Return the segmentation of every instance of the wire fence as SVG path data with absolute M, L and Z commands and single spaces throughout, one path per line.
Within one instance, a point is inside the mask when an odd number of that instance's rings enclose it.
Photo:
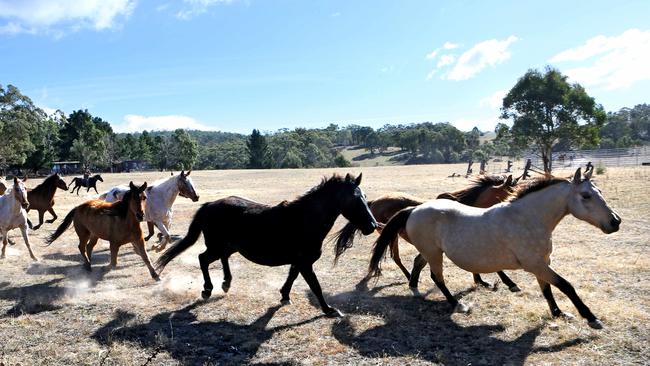
M 588 150 L 582 150 L 559 152 L 554 152 L 552 155 L 553 165 L 552 163 L 553 170 L 574 169 L 585 166 L 589 162 L 596 167 L 600 166 L 607 167 L 623 167 L 650 166 L 650 146 L 640 146 L 642 147 L 621 148 Z M 541 157 L 536 154 L 531 153 L 524 156 L 523 160 L 514 161 L 512 171 L 514 172 L 522 169 L 528 159 L 530 159 L 533 167 L 539 170 L 543 170 L 543 163 Z M 498 158 L 493 160 L 488 165 L 486 170 L 493 174 L 503 173 L 506 169 L 508 158 Z

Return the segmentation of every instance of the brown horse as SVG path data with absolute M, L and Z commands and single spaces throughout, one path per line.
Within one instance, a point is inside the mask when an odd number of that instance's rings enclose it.
M 0 195 L 4 195 L 4 192 L 5 194 L 7 188 L 9 187 L 8 184 L 4 178 L 0 178 Z
M 25 211 L 36 210 L 39 214 L 39 221 L 38 225 L 32 227 L 32 223 L 28 220 L 28 224 L 33 230 L 37 230 L 42 226 L 45 212 L 49 212 L 52 216 L 52 219 L 44 221 L 48 223 L 53 223 L 58 217 L 54 211 L 53 206 L 55 202 L 53 199 L 57 188 L 67 191 L 68 187 L 64 181 L 57 173 L 55 173 L 47 177 L 43 182 L 32 189 L 27 189 L 27 195 L 29 203 L 29 207 Z
M 512 193 L 517 181 L 510 176 L 506 177 L 502 176 L 480 176 L 473 179 L 473 184 L 463 189 L 438 195 L 436 199 L 447 199 L 459 202 L 466 205 L 482 208 L 486 208 L 505 201 Z M 427 201 L 417 197 L 402 193 L 391 193 L 368 202 L 369 207 L 377 222 L 384 224 L 396 213 L 405 208 L 419 205 Z M 415 258 L 413 270 L 411 274 L 402 263 L 399 253 L 398 237 L 390 243 L 391 257 L 409 280 L 409 286 L 417 289 L 420 272 L 426 263 L 420 254 Z M 348 222 L 336 235 L 336 259 L 346 250 L 352 246 L 357 229 Z M 513 293 L 521 290 L 504 272 L 500 271 L 496 273 Z M 473 277 L 476 284 L 486 287 L 492 287 L 487 282 L 483 281 L 479 274 L 475 273 Z M 400 232 L 400 236 L 407 242 L 411 242 L 404 232 Z M 376 230 L 381 233 L 381 226 Z
M 109 240 L 111 256 L 110 267 L 115 270 L 117 263 L 117 255 L 120 246 L 129 243 L 133 245 L 134 250 L 143 260 L 153 278 L 159 280 L 158 276 L 151 264 L 145 248 L 145 244 L 140 224 L 144 219 L 144 206 L 146 182 L 138 188 L 130 181 L 130 189 L 121 201 L 110 203 L 100 200 L 90 200 L 76 207 L 69 212 L 62 223 L 46 241 L 50 244 L 63 234 L 73 221 L 76 232 L 79 238 L 79 247 L 86 269 L 90 271 L 91 267 L 91 258 L 93 249 L 99 239 Z

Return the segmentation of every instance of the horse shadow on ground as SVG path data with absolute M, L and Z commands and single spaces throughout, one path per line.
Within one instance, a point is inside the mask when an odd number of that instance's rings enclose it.
M 340 343 L 352 348 L 365 357 L 375 358 L 408 356 L 435 363 L 441 363 L 446 365 L 493 364 L 523 365 L 530 353 L 547 353 L 556 352 L 591 340 L 593 338 L 576 338 L 546 347 L 534 346 L 535 341 L 543 327 L 538 326 L 528 330 L 512 341 L 506 341 L 493 336 L 506 330 L 502 325 L 477 325 L 465 326 L 453 321 L 450 307 L 446 300 L 433 300 L 418 296 L 401 296 L 395 295 L 379 296 L 379 291 L 398 284 L 393 284 L 367 289 L 366 284 L 363 280 L 354 291 L 325 296 L 329 301 L 348 315 L 338 322 L 332 323 L 331 333 Z M 384 324 L 359 332 L 355 327 L 355 320 L 368 315 L 383 318 Z M 455 295 L 458 299 L 475 289 L 469 289 Z M 315 296 L 308 295 L 311 303 L 318 305 Z
M 88 273 L 81 265 L 59 266 L 50 266 L 39 263 L 34 263 L 28 267 L 26 273 L 30 275 L 63 275 L 63 277 L 54 278 L 45 282 L 22 286 L 14 286 L 9 282 L 0 282 L 0 299 L 16 302 L 13 306 L 2 314 L 0 314 L 0 318 L 15 317 L 27 314 L 37 314 L 57 310 L 61 308 L 56 302 L 68 296 L 74 296 L 94 288 L 110 272 L 105 268 L 98 268 Z M 126 275 L 117 275 L 112 278 L 126 277 Z
M 153 360 L 159 352 L 165 351 L 174 359 L 183 364 L 240 364 L 249 363 L 251 358 L 255 356 L 260 346 L 270 339 L 276 332 L 310 323 L 322 317 L 318 316 L 301 322 L 267 328 L 269 322 L 280 308 L 280 305 L 270 307 L 265 313 L 250 324 L 239 324 L 227 321 L 208 321 L 200 322 L 192 311 L 203 304 L 221 300 L 223 296 L 207 301 L 197 301 L 179 310 L 161 313 L 153 317 L 146 323 L 134 323 L 137 314 L 122 310 L 117 311 L 113 319 L 95 332 L 91 337 L 99 343 L 110 347 L 115 342 L 137 343 L 140 347 L 152 350 L 148 360 Z

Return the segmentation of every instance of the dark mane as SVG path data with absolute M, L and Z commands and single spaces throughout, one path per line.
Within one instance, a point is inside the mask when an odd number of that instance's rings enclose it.
M 125 194 L 122 200 L 115 201 L 111 206 L 107 206 L 106 208 L 102 210 L 102 214 L 110 216 L 116 216 L 122 218 L 127 216 L 129 204 L 131 199 L 131 189 L 125 193 Z
M 547 178 L 541 178 L 532 180 L 527 184 L 519 185 L 515 192 L 511 197 L 510 201 L 517 200 L 526 196 L 532 193 L 536 192 L 553 185 L 564 182 L 568 182 L 566 178 L 549 177 Z
M 56 174 L 52 174 L 48 176 L 47 176 L 43 182 L 32 189 L 32 192 L 39 192 L 48 189 L 56 189 L 56 184 L 60 178 Z
M 324 192 L 329 190 L 329 188 L 337 186 L 342 183 L 346 182 L 346 178 L 341 176 L 337 174 L 333 174 L 330 178 L 324 177 L 320 183 L 312 188 L 310 190 L 291 201 L 284 201 L 279 204 L 286 207 L 298 204 L 309 200 L 316 197 Z
M 471 180 L 473 184 L 463 189 L 452 192 L 443 193 L 437 196 L 438 199 L 449 199 L 457 201 L 461 203 L 470 205 L 478 200 L 478 198 L 485 189 L 494 186 L 503 184 L 506 179 L 504 176 L 482 175 Z

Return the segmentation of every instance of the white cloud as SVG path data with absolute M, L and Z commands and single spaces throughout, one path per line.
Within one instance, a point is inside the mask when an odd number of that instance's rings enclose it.
M 439 70 L 431 70 L 433 71 L 429 72 L 426 78 L 426 80 L 431 80 L 437 72 Z
M 114 127 L 117 132 L 139 132 L 145 130 L 174 130 L 179 128 L 201 130 L 217 130 L 217 128 L 205 125 L 191 117 L 187 116 L 179 115 L 149 116 L 133 115 L 131 114 L 124 117 L 124 122 L 120 124 L 116 124 Z
M 0 19 L 4 19 L 8 22 L 0 25 L 0 34 L 10 34 L 27 33 L 31 34 L 44 33 L 60 36 L 69 31 L 74 31 L 84 28 L 89 28 L 97 30 L 111 29 L 117 25 L 117 18 L 130 16 L 135 6 L 135 0 L 86 0 L 82 1 L 72 0 L 24 0 L 20 1 L 0 0 Z
M 511 35 L 505 40 L 499 40 L 493 39 L 484 41 L 477 44 L 470 49 L 464 52 L 458 59 L 456 63 L 453 67 L 443 78 L 450 80 L 465 80 L 474 76 L 488 66 L 494 66 L 507 60 L 512 56 L 507 47 L 519 39 L 515 36 Z
M 583 62 L 583 65 L 568 69 L 563 72 L 572 80 L 587 86 L 612 90 L 628 87 L 638 81 L 650 79 L 650 30 L 642 31 L 638 29 L 630 29 L 618 36 L 607 37 L 600 35 L 590 39 L 580 46 L 563 51 L 552 57 L 549 61 L 555 63 Z
M 436 66 L 439 68 L 449 65 L 454 63 L 456 59 L 455 55 L 441 55 Z
M 506 90 L 499 90 L 489 96 L 484 98 L 479 101 L 479 105 L 482 107 L 487 107 L 493 109 L 498 109 L 502 106 L 503 98 L 507 95 L 508 91 Z
M 454 43 L 447 41 L 443 46 L 443 48 L 447 50 L 454 49 L 459 47 L 459 44 Z
M 185 8 L 176 13 L 176 17 L 180 19 L 187 20 L 204 13 L 211 7 L 215 5 L 222 4 L 229 4 L 235 0 L 183 0 L 183 3 L 187 5 Z
M 439 51 L 439 49 L 437 49 L 428 54 L 426 56 L 427 59 L 434 59 L 438 53 Z

